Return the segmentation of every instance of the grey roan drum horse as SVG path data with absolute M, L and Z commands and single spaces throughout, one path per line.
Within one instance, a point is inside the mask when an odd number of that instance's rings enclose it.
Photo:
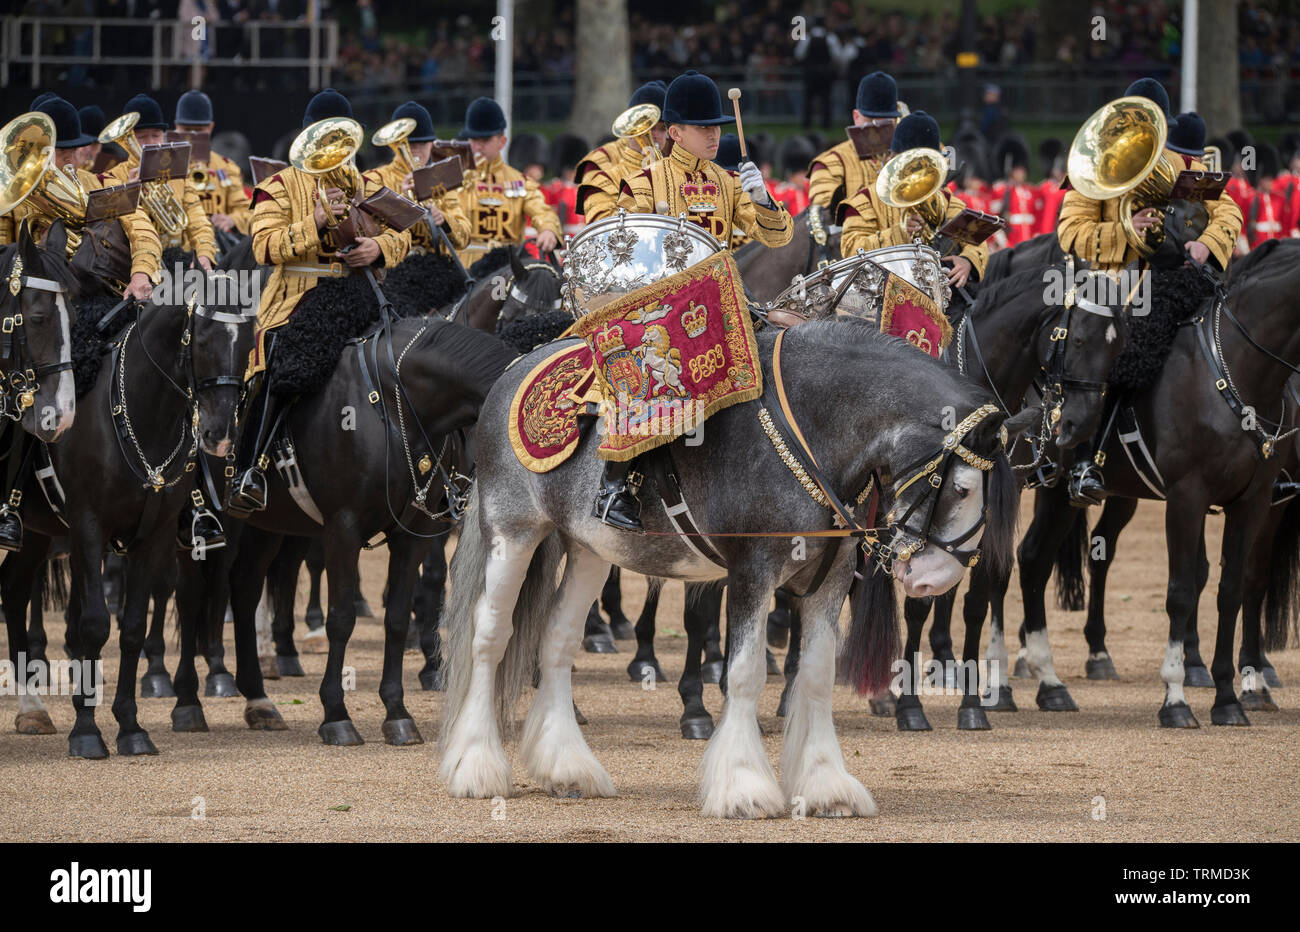
M 575 721 L 569 670 L 581 640 L 584 618 L 612 563 L 653 576 L 699 581 L 727 581 L 729 645 L 727 708 L 700 764 L 704 814 L 746 818 L 781 815 L 792 798 L 801 796 L 810 814 L 868 816 L 877 812 L 872 796 L 845 767 L 830 716 L 839 611 L 860 567 L 851 602 L 853 619 L 845 651 L 846 675 L 861 692 L 885 683 L 898 646 L 893 579 L 859 560 L 859 540 L 833 534 L 829 512 L 796 480 L 788 463 L 814 464 L 823 487 L 852 502 L 875 481 L 882 493 L 878 551 L 910 595 L 936 594 L 955 586 L 980 546 L 999 568 L 1010 560 L 1016 504 L 1015 484 L 999 443 L 1001 420 L 988 392 L 863 320 L 813 322 L 785 333 L 781 368 L 793 418 L 806 441 L 810 459 L 799 459 L 776 429 L 767 433 L 759 413 L 776 408 L 771 363 L 776 336 L 767 328 L 757 337 L 767 388 L 764 397 L 717 412 L 706 423 L 707 443 L 688 449 L 680 439 L 669 446 L 683 496 L 725 565 L 699 557 L 670 527 L 662 502 L 648 485 L 643 492 L 643 535 L 606 527 L 590 515 L 590 494 L 602 466 L 592 447 L 600 440 L 589 430 L 570 459 L 547 474 L 534 474 L 519 463 L 507 439 L 507 415 L 516 388 L 550 345 L 506 372 L 486 399 L 480 416 L 476 487 L 452 565 L 452 594 L 448 610 L 450 671 L 442 735 L 442 775 L 453 797 L 510 796 L 513 784 L 501 737 L 523 683 L 540 668 L 539 688 L 523 729 L 521 755 L 530 777 L 556 796 L 611 796 L 614 783 L 589 750 Z M 765 675 L 762 627 L 774 590 L 783 584 L 805 593 L 803 662 L 786 722 L 780 786 L 764 752 L 755 711 Z M 944 405 L 955 407 L 963 421 L 951 434 L 942 427 Z M 567 561 L 557 590 L 554 577 L 562 555 Z

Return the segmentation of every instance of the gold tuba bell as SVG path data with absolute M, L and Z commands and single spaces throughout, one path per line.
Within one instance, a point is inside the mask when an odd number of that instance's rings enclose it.
M 877 196 L 887 205 L 900 209 L 914 208 L 925 227 L 915 238 L 929 246 L 946 217 L 946 205 L 941 190 L 948 174 L 948 158 L 943 152 L 920 146 L 895 155 L 884 164 L 877 178 L 875 188 Z
M 62 219 L 67 227 L 67 253 L 70 258 L 76 251 L 81 241 L 79 230 L 84 223 L 88 195 L 77 178 L 74 166 L 68 166 L 66 171 L 59 171 L 54 162 L 56 131 L 52 120 L 43 113 L 34 111 L 19 116 L 0 129 L 0 204 L 0 215 L 6 215 L 25 201 L 33 212 L 51 221 Z
M 1103 201 L 1118 197 L 1120 219 L 1127 241 L 1143 256 L 1150 257 L 1164 238 L 1163 226 L 1150 227 L 1145 237 L 1132 227 L 1132 215 L 1151 206 L 1164 210 L 1177 175 L 1164 151 L 1168 130 L 1165 115 L 1158 105 L 1144 97 L 1130 96 L 1111 101 L 1088 118 L 1075 136 L 1068 155 L 1067 172 L 1072 187 L 1091 200 Z
M 371 142 L 376 148 L 389 147 L 402 167 L 409 173 L 422 166 L 416 165 L 407 140 L 416 127 L 416 121 L 409 117 L 395 120 L 383 126 L 372 135 Z
M 335 187 L 343 192 L 347 200 L 343 217 L 335 217 L 332 210 L 327 207 L 325 211 L 328 225 L 333 229 L 346 217 L 351 200 L 360 192 L 361 178 L 354 161 L 364 137 L 362 126 L 354 120 L 344 117 L 332 117 L 311 124 L 296 137 L 290 148 L 289 159 L 295 169 L 316 176 L 318 196 L 322 203 L 328 203 L 326 192 L 327 187 Z
M 663 157 L 654 139 L 651 131 L 661 120 L 661 109 L 653 104 L 646 103 L 633 106 L 622 113 L 613 123 L 611 129 L 612 133 L 622 141 L 628 143 L 635 143 L 644 154 L 641 165 L 644 169 Z
M 158 179 L 141 184 L 140 201 L 159 233 L 172 237 L 180 237 L 188 224 L 188 216 L 167 181 Z M 98 140 L 103 146 L 114 142 L 123 147 L 138 165 L 142 155 L 142 150 L 134 135 L 134 128 L 139 119 L 139 112 L 128 112 L 111 121 L 99 135 Z

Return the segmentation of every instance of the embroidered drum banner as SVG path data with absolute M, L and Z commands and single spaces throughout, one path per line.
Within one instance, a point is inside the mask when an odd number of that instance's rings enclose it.
M 949 321 L 931 297 L 892 271 L 887 277 L 883 291 L 880 320 L 881 331 L 904 339 L 936 358 L 951 339 L 952 331 Z
M 623 296 L 582 317 L 565 335 L 583 336 L 592 351 L 598 381 L 605 403 L 605 430 L 598 452 L 602 458 L 623 462 L 693 430 L 716 410 L 760 396 L 763 382 L 753 328 L 738 271 L 730 254 L 724 252 L 660 281 Z
M 587 399 L 595 379 L 591 351 L 584 342 L 552 353 L 536 365 L 517 389 L 511 405 L 508 425 L 510 442 L 520 462 L 531 471 L 542 474 L 566 461 L 580 441 L 578 414 Z

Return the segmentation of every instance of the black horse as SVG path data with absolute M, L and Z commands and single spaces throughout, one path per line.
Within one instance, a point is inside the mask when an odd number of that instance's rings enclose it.
M 117 753 L 127 755 L 158 753 L 136 716 L 135 683 L 152 583 L 174 557 L 178 513 L 189 496 L 197 450 L 224 455 L 233 443 L 241 374 L 252 346 L 254 316 L 235 307 L 206 307 L 196 302 L 186 305 L 133 305 L 120 333 L 110 346 L 82 402 L 83 414 L 57 445 L 48 447 L 48 468 L 39 468 L 24 489 L 30 533 L 26 546 L 0 566 L 0 584 L 11 645 L 23 639 L 28 602 L 52 537 L 68 534 L 72 582 L 66 618 L 71 659 L 96 666 L 109 633 L 110 616 L 104 597 L 102 562 L 107 548 L 128 554 L 123 608 L 119 616 L 121 657 L 113 712 L 119 723 Z M 99 686 L 85 683 L 73 696 L 77 720 L 69 736 L 69 756 L 101 759 L 109 754 L 94 719 Z
M 255 614 L 269 567 L 286 535 L 324 538 L 330 607 L 326 623 L 330 652 L 320 692 L 325 716 L 318 732 L 326 744 L 351 745 L 363 743 L 346 710 L 343 688 L 344 653 L 355 622 L 358 553 L 368 540 L 386 534 L 389 549 L 388 600 L 385 612 L 385 658 L 380 694 L 385 704 L 384 738 L 395 745 L 423 741 L 403 702 L 401 670 L 415 574 L 437 516 L 433 510 L 448 488 L 457 495 L 457 479 L 448 470 L 452 434 L 472 426 L 483 398 L 514 355 L 492 336 L 435 318 L 397 320 L 347 349 L 321 392 L 300 399 L 285 412 L 285 438 L 293 443 L 302 488 L 291 490 L 280 473 L 270 474 L 268 506 L 245 521 L 237 543 L 199 583 L 182 575 L 177 596 L 182 625 L 182 651 L 175 684 L 178 699 L 172 727 L 185 731 L 205 730 L 194 668 L 196 628 L 185 624 L 191 603 L 204 619 L 224 609 L 227 590 L 234 615 L 238 686 L 246 701 L 246 719 L 253 728 L 283 727 L 264 692 L 255 639 Z
M 1169 576 L 1167 603 L 1170 637 L 1161 673 L 1167 692 L 1158 716 L 1163 727 L 1199 727 L 1184 697 L 1186 636 L 1195 626 L 1197 596 L 1208 575 L 1203 536 L 1205 515 L 1212 504 L 1222 506 L 1225 516 L 1215 655 L 1210 669 L 1217 692 L 1211 714 L 1214 725 L 1250 724 L 1233 689 L 1232 645 L 1248 577 L 1246 563 L 1258 536 L 1268 523 L 1273 488 L 1283 461 L 1272 453 L 1277 440 L 1295 426 L 1296 408 L 1285 401 L 1286 385 L 1300 359 L 1300 331 L 1295 310 L 1300 293 L 1300 242 L 1268 241 L 1233 265 L 1226 293 L 1210 300 L 1174 338 L 1167 362 L 1150 388 L 1129 399 L 1133 418 L 1156 471 L 1140 473 L 1129 461 L 1115 430 L 1103 451 L 1109 464 L 1106 474 L 1110 495 L 1124 498 L 1165 499 Z M 1058 685 L 1046 634 L 1044 592 L 1058 548 L 1074 522 L 1066 492 L 1058 488 L 1038 492 L 1034 519 L 1020 547 L 1021 586 L 1025 605 L 1026 661 L 1044 690 Z M 1264 639 L 1275 643 L 1285 635 L 1274 628 Z M 1245 658 L 1257 672 L 1263 663 L 1258 655 Z M 1104 567 L 1094 563 L 1093 572 L 1103 571 L 1093 585 L 1104 585 Z M 1286 613 L 1272 615 L 1275 625 Z

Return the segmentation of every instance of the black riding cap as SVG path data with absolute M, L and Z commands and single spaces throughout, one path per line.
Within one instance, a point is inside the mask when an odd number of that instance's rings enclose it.
M 415 128 L 407 139 L 411 142 L 428 142 L 436 139 L 436 134 L 431 117 L 427 109 L 415 101 L 408 101 L 398 106 L 393 112 L 391 119 L 394 121 L 405 118 L 415 119 L 416 124 Z
M 1150 78 L 1141 78 L 1130 85 L 1126 90 L 1123 96 L 1140 96 L 1151 100 L 1159 105 L 1166 117 L 1170 117 L 1170 100 L 1166 90 L 1157 80 Z
M 662 110 L 664 106 L 667 84 L 661 80 L 656 80 L 645 83 L 635 90 L 629 101 L 629 107 L 644 104 L 653 104 Z
M 198 90 L 191 90 L 180 96 L 178 101 L 175 114 L 175 123 L 182 125 L 204 125 L 214 122 L 213 110 L 210 98 L 204 93 Z
M 666 91 L 662 113 L 664 123 L 703 126 L 719 125 L 734 122 L 734 117 L 723 115 L 720 95 L 714 80 L 694 70 L 688 70 L 673 80 Z
M 858 86 L 856 98 L 856 109 L 864 116 L 871 118 L 901 117 L 898 105 L 898 89 L 895 80 L 889 75 L 881 71 L 876 71 L 862 78 Z
M 507 126 L 506 116 L 500 105 L 493 98 L 481 97 L 471 102 L 466 112 L 465 126 L 462 131 L 466 139 L 488 138 L 505 133 Z
M 77 148 L 96 142 L 96 138 L 83 133 L 77 110 L 70 103 L 58 96 L 52 94 L 35 109 L 49 117 L 54 124 L 56 136 L 55 149 Z
M 139 121 L 134 125 L 134 130 L 166 129 L 170 128 L 170 124 L 165 120 L 160 106 L 154 99 L 144 94 L 138 94 L 127 102 L 122 113 L 135 112 L 139 114 Z
M 918 110 L 901 119 L 895 130 L 891 144 L 891 152 L 898 153 L 921 147 L 935 149 L 940 148 L 940 129 L 935 119 L 925 112 Z
M 325 119 L 340 117 L 353 118 L 352 108 L 347 98 L 332 88 L 328 88 L 318 93 L 309 102 L 304 113 L 303 128 Z
M 719 167 L 729 171 L 737 171 L 741 157 L 739 137 L 735 134 L 728 133 L 721 136 L 717 152 L 714 161 Z
M 107 122 L 104 112 L 97 104 L 81 108 L 78 112 L 82 130 L 85 134 L 97 138 Z
M 1206 137 L 1206 125 L 1196 112 L 1190 111 L 1180 114 L 1170 121 L 1166 147 L 1176 152 L 1199 159 L 1204 157 Z

